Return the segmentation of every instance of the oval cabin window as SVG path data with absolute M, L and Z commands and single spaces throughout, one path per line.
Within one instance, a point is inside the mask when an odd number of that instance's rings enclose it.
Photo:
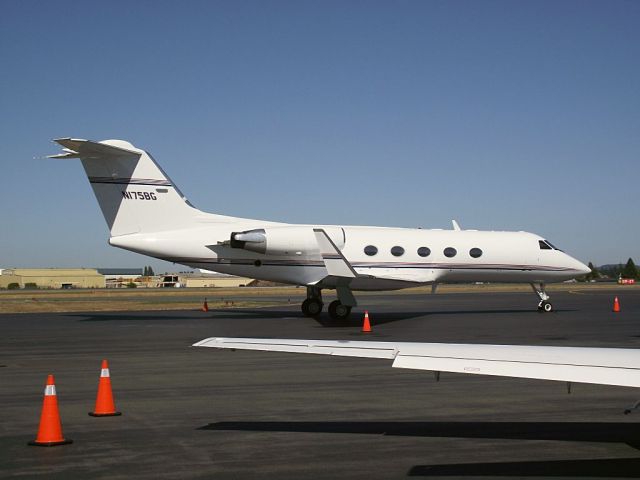
M 377 254 L 378 250 L 377 247 L 376 247 L 372 245 L 369 245 L 364 248 L 364 253 L 369 256 L 373 256 Z
M 422 257 L 426 257 L 430 255 L 431 252 L 429 248 L 427 247 L 419 247 L 417 251 L 418 255 Z
M 394 256 L 398 257 L 403 255 L 405 250 L 404 249 L 404 248 L 399 246 L 395 246 L 391 248 L 391 254 Z
M 450 258 L 454 257 L 457 253 L 457 251 L 455 248 L 451 247 L 448 247 L 444 249 L 444 255 L 449 258 Z
M 481 249 L 477 248 L 472 248 L 469 253 L 471 257 L 475 258 L 479 258 L 483 253 Z

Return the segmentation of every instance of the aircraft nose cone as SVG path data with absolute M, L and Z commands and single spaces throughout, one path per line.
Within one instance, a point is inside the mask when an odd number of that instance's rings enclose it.
M 581 262 L 576 260 L 577 268 L 576 268 L 580 273 L 580 275 L 585 275 L 591 272 L 591 269 L 586 265 Z
M 591 272 L 591 270 L 588 266 L 576 259 L 566 254 L 566 266 L 573 271 L 575 276 L 580 276 L 585 275 Z

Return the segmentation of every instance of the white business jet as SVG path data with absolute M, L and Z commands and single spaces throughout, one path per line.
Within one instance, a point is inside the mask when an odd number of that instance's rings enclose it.
M 63 147 L 63 152 L 48 158 L 80 158 L 110 230 L 110 245 L 175 263 L 240 276 L 306 286 L 307 298 L 302 304 L 302 312 L 308 316 L 318 316 L 323 308 L 322 289 L 336 289 L 338 299 L 328 306 L 329 315 L 336 320 L 345 320 L 357 302 L 352 292 L 360 290 L 392 290 L 431 284 L 434 291 L 440 282 L 518 282 L 531 284 L 538 298 L 538 309 L 549 313 L 553 308 L 545 289 L 545 283 L 563 281 L 588 273 L 591 269 L 533 233 L 462 230 L 454 220 L 453 230 L 443 230 L 350 226 L 289 224 L 233 217 L 203 212 L 192 205 L 148 153 L 123 140 L 94 141 L 68 138 L 54 140 Z

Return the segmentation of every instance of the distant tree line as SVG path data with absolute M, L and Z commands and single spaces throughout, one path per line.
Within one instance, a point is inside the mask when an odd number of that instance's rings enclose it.
M 592 262 L 589 262 L 588 266 L 592 271 L 581 279 L 588 281 L 600 279 L 606 277 L 614 279 L 621 277 L 627 279 L 631 279 L 640 280 L 640 273 L 633 260 L 629 258 L 626 264 L 605 265 L 598 268 L 594 266 Z

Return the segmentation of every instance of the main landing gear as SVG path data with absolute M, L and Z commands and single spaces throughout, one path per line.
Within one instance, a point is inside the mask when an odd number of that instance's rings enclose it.
M 329 316 L 334 320 L 344 321 L 349 318 L 351 312 L 352 306 L 346 303 L 351 303 L 355 304 L 355 300 L 349 291 L 348 293 L 339 287 L 338 292 L 339 299 L 331 302 L 328 308 Z M 308 317 L 316 317 L 320 315 L 324 306 L 322 299 L 321 289 L 313 286 L 307 286 L 307 299 L 303 301 L 301 308 L 304 315 Z M 344 303 L 340 298 L 342 295 Z
M 346 320 L 350 315 L 352 307 L 341 303 L 340 300 L 336 300 L 331 302 L 328 308 L 328 312 L 331 318 L 335 320 Z
M 308 317 L 315 317 L 319 315 L 322 311 L 323 305 L 321 293 L 321 289 L 316 287 L 308 286 L 307 289 L 307 299 L 303 301 L 301 308 L 304 315 Z
M 540 300 L 538 304 L 538 311 L 543 312 L 553 312 L 553 307 L 550 301 L 550 297 L 546 292 L 544 283 L 534 284 L 536 283 L 531 283 L 532 288 Z

